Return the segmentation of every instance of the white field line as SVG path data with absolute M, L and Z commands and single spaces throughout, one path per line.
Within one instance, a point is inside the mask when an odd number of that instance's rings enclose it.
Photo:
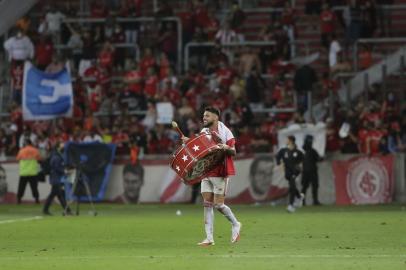
M 43 218 L 42 216 L 33 216 L 35 217 L 26 218 L 16 219 L 4 220 L 0 221 L 0 224 L 6 224 L 18 222 L 22 222 L 35 220 L 39 220 Z
M 367 254 L 363 255 L 327 254 L 311 254 L 307 255 L 291 254 L 280 254 L 258 255 L 243 255 L 237 254 L 233 255 L 229 255 L 193 255 L 192 256 L 186 255 L 144 255 L 122 256 L 95 256 L 91 255 L 87 256 L 36 256 L 34 260 L 64 259 L 69 260 L 73 259 L 86 260 L 115 259 L 176 259 L 186 259 L 209 258 L 229 258 L 258 259 L 284 259 L 288 258 L 309 259 L 335 259 L 339 258 L 344 259 L 383 259 L 387 258 L 396 259 L 406 258 L 406 254 L 400 254 L 396 255 L 390 254 Z M 28 260 L 27 254 L 23 256 L 16 256 L 0 257 L 0 261 L 3 260 L 17 260 L 21 259 Z

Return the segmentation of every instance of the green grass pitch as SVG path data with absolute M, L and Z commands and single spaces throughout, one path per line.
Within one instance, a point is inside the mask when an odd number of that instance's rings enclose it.
M 81 205 L 81 215 L 68 217 L 56 216 L 32 219 L 42 211 L 39 205 L 0 205 L 0 269 L 74 269 L 192 269 L 242 269 L 246 270 L 267 269 L 352 269 L 356 270 L 367 269 L 406 270 L 406 209 L 403 205 L 335 207 L 330 206 L 314 207 L 304 207 L 294 214 L 287 214 L 283 206 L 231 206 L 237 217 L 243 224 L 241 241 L 235 245 L 230 244 L 230 226 L 227 219 L 215 212 L 215 237 L 216 245 L 211 247 L 199 247 L 195 244 L 204 238 L 202 207 L 197 205 L 136 205 L 130 206 L 102 204 L 97 206 L 99 215 L 95 217 L 88 214 L 88 205 Z M 55 214 L 60 213 L 59 206 L 53 206 L 52 210 Z M 182 215 L 176 216 L 177 209 L 182 210 Z

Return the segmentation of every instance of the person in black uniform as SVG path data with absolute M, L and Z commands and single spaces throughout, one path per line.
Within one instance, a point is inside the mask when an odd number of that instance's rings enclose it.
M 278 165 L 280 165 L 282 160 L 284 168 L 285 177 L 289 184 L 289 204 L 286 210 L 291 213 L 295 212 L 296 208 L 301 207 L 304 199 L 304 194 L 300 193 L 296 185 L 296 177 L 301 173 L 303 158 L 303 153 L 297 149 L 294 136 L 288 136 L 287 141 L 287 147 L 283 148 L 277 153 L 276 160 Z
M 51 189 L 50 193 L 47 198 L 43 210 L 43 215 L 52 215 L 49 211 L 50 206 L 56 196 L 64 210 L 63 215 L 70 215 L 72 211 L 68 208 L 66 204 L 65 193 L 63 187 L 62 179 L 65 175 L 65 171 L 64 160 L 62 154 L 64 147 L 64 143 L 59 143 L 52 152 L 50 158 L 49 165 L 50 169 L 49 176 L 49 181 L 51 185 Z
M 305 194 L 311 183 L 312 191 L 313 205 L 320 205 L 318 198 L 318 192 L 319 182 L 318 173 L 317 162 L 321 161 L 321 158 L 318 153 L 313 147 L 313 136 L 307 135 L 303 146 L 304 154 L 303 166 L 302 181 L 302 193 Z

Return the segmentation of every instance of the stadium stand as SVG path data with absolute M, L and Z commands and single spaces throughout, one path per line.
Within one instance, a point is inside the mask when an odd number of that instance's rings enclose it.
M 159 124 L 157 104 L 170 101 L 175 111 L 175 118 L 186 135 L 194 134 L 200 130 L 200 114 L 206 105 L 213 104 L 223 110 L 223 121 L 233 128 L 239 139 L 237 145 L 239 153 L 272 152 L 277 144 L 277 130 L 295 123 L 322 121 L 328 123 L 327 148 L 328 152 L 341 151 L 347 153 L 381 153 L 406 151 L 406 111 L 404 107 L 404 68 L 384 76 L 384 80 L 376 83 L 356 99 L 339 103 L 337 91 L 349 80 L 401 48 L 403 42 L 406 7 L 406 0 L 388 1 L 384 7 L 373 5 L 374 1 L 358 1 L 353 9 L 348 9 L 344 1 L 324 1 L 332 4 L 332 11 L 320 4 L 313 14 L 305 0 L 292 1 L 292 6 L 282 3 L 290 1 L 149 1 L 145 0 L 103 1 L 39 1 L 27 15 L 17 21 L 15 29 L 10 30 L 7 37 L 14 37 L 18 28 L 35 44 L 33 63 L 46 72 L 56 71 L 69 61 L 74 79 L 75 108 L 73 118 L 62 118 L 52 121 L 23 121 L 21 107 L 22 59 L 8 60 L 4 54 L 0 96 L 2 117 L 0 127 L 0 155 L 11 157 L 19 150 L 19 141 L 29 135 L 45 153 L 56 141 L 79 140 L 99 134 L 103 141 L 117 143 L 119 155 L 128 156 L 134 147 L 146 154 L 170 154 L 177 145 L 178 137 L 167 125 Z M 317 74 L 317 80 L 312 82 L 311 95 L 302 92 L 295 80 L 303 65 L 308 66 Z M 306 110 L 328 98 L 330 113 L 320 118 L 314 115 L 306 116 Z M 355 37 L 348 30 L 355 25 L 347 22 L 346 11 L 364 30 Z M 352 127 L 349 135 L 344 138 L 338 136 L 343 123 L 349 123 Z M 318 9 L 322 9 L 327 22 L 331 16 L 332 24 L 321 23 Z M 381 25 L 381 18 L 384 23 L 391 21 L 390 31 Z M 337 36 L 336 44 L 332 45 L 332 36 Z M 326 35 L 322 42 L 321 27 Z M 332 49 L 341 47 L 336 54 Z

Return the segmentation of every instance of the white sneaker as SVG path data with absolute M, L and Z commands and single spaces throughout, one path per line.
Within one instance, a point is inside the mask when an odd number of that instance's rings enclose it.
M 197 244 L 197 245 L 202 246 L 211 246 L 215 245 L 214 241 L 212 240 L 204 239 L 202 242 L 198 243 Z
M 240 239 L 240 232 L 242 225 L 240 222 L 237 222 L 237 224 L 232 226 L 232 232 L 231 243 L 235 243 L 239 241 Z
M 290 213 L 294 213 L 296 210 L 294 206 L 292 205 L 288 205 L 287 209 L 286 210 Z
M 300 197 L 299 198 L 295 198 L 294 203 L 293 205 L 295 206 L 293 207 L 300 208 L 303 206 L 303 203 L 305 196 L 303 193 L 300 193 Z

